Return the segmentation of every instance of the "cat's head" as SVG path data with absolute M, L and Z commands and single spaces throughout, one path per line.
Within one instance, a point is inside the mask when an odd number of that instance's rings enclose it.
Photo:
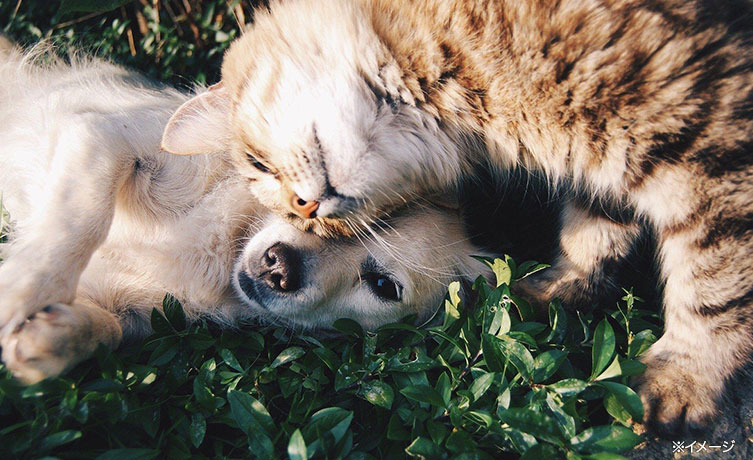
M 326 330 L 339 318 L 351 318 L 369 330 L 414 314 L 419 324 L 428 321 L 440 307 L 450 281 L 463 280 L 461 296 L 471 294 L 470 286 L 480 273 L 492 279 L 491 270 L 484 264 L 472 258 L 469 254 L 484 254 L 470 242 L 459 214 L 430 207 L 411 206 L 404 209 L 371 233 L 352 238 L 325 239 L 298 229 L 272 214 L 260 230 L 248 240 L 236 264 L 233 275 L 233 284 L 237 295 L 255 316 L 295 328 Z
M 224 59 L 221 82 L 183 105 L 167 125 L 162 147 L 171 153 L 192 154 L 231 151 L 237 169 L 251 181 L 250 189 L 262 203 L 298 227 L 326 236 L 348 235 L 401 206 L 418 198 L 436 201 L 435 191 L 443 197 L 460 173 L 447 147 L 452 145 L 434 118 L 417 107 L 398 67 L 372 27 L 369 17 L 355 2 L 302 0 L 276 3 L 269 12 L 258 12 L 253 27 L 233 44 Z

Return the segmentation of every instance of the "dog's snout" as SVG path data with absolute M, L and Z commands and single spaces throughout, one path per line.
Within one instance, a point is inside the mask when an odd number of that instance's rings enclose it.
M 296 291 L 300 286 L 300 255 L 296 249 L 284 243 L 276 243 L 267 249 L 262 256 L 262 261 L 263 273 L 261 277 L 264 283 L 269 287 L 274 290 L 282 292 L 289 292 Z

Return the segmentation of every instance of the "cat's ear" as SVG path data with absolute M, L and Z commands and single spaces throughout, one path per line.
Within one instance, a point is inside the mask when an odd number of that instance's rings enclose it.
M 226 151 L 229 145 L 231 101 L 228 90 L 220 82 L 208 88 L 206 92 L 197 95 L 184 103 L 171 117 L 163 133 L 161 148 L 167 152 L 179 155 L 191 155 L 211 153 Z

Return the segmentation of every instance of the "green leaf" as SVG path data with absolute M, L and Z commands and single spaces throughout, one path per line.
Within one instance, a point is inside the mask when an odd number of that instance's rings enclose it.
M 445 447 L 452 452 L 456 453 L 474 450 L 476 443 L 473 439 L 470 434 L 469 434 L 461 429 L 452 432 L 445 443 Z
M 557 393 L 566 398 L 579 394 L 587 388 L 588 384 L 587 382 L 577 379 L 572 378 L 570 379 L 565 379 L 554 383 L 547 386 L 547 388 L 554 390 Z
M 623 375 L 619 359 L 616 355 L 611 364 L 599 375 L 592 380 L 596 381 L 603 380 Z
M 545 341 L 550 343 L 561 344 L 564 340 L 567 333 L 567 314 L 559 301 L 554 301 L 549 304 L 549 319 L 551 330 Z
M 376 380 L 372 381 L 368 381 L 361 384 L 361 391 L 360 393 L 366 400 L 375 405 L 387 409 L 391 409 L 394 397 L 394 391 L 391 386 L 383 382 Z
M 360 379 L 359 374 L 363 375 L 363 368 L 358 365 L 346 362 L 342 364 L 335 374 L 335 390 L 339 391 L 356 383 Z
M 191 423 L 189 429 L 189 437 L 191 442 L 194 447 L 198 448 L 202 443 L 204 439 L 206 431 L 206 421 L 203 415 L 199 413 L 193 413 L 191 419 Z
M 631 430 L 621 425 L 607 425 L 588 428 L 570 440 L 570 443 L 576 451 L 584 453 L 591 453 L 603 450 L 614 452 L 622 452 L 632 448 L 636 445 L 641 442 L 641 437 L 636 434 Z
M 499 418 L 505 423 L 514 428 L 546 441 L 561 444 L 564 442 L 563 435 L 559 428 L 556 420 L 542 413 L 526 408 L 512 408 L 498 413 Z
M 537 263 L 536 261 L 528 261 L 521 264 L 516 271 L 516 279 L 519 280 L 523 279 L 529 276 L 542 270 L 550 267 L 550 265 Z
M 321 347 L 313 350 L 314 354 L 332 371 L 335 372 L 340 365 L 340 360 L 336 354 L 332 351 L 326 348 Z
M 477 424 L 482 427 L 487 429 L 491 427 L 494 422 L 492 416 L 488 412 L 480 410 L 471 410 L 463 413 L 463 417 L 472 422 Z
M 276 434 L 274 424 L 269 414 L 262 404 L 250 395 L 236 390 L 231 390 L 228 394 L 228 399 L 230 406 L 232 415 L 239 427 L 244 431 L 248 438 L 249 444 L 255 455 L 261 458 L 268 458 L 272 459 L 276 458 L 274 450 L 274 446 L 270 438 Z
M 502 340 L 490 334 L 482 334 L 481 347 L 482 345 L 483 356 L 489 371 L 496 372 L 504 372 L 507 359 L 501 348 L 502 347 L 497 344 Z
M 461 299 L 459 295 L 461 289 L 461 285 L 459 281 L 454 281 L 449 284 L 448 289 L 448 293 L 451 304 L 455 307 L 459 306 Z
M 40 442 L 39 449 L 42 451 L 48 451 L 60 446 L 74 441 L 82 437 L 81 431 L 75 430 L 65 430 L 47 436 Z
M 634 358 L 639 356 L 647 350 L 651 345 L 657 341 L 657 338 L 651 330 L 647 329 L 636 334 L 629 343 L 627 356 L 630 358 Z
M 162 306 L 166 318 L 174 329 L 178 331 L 182 331 L 185 330 L 187 323 L 185 313 L 180 303 L 176 298 L 169 294 L 166 294 L 163 300 Z
M 445 451 L 428 439 L 423 437 L 418 437 L 404 450 L 409 456 L 430 459 L 446 458 Z
M 511 269 L 507 262 L 499 258 L 495 258 L 493 261 L 485 260 L 484 261 L 492 270 L 495 274 L 496 278 L 496 288 L 503 284 L 508 285 L 510 284 L 512 273 Z
M 337 407 L 331 407 L 320 410 L 313 414 L 309 422 L 302 430 L 303 437 L 307 440 L 307 449 L 310 456 L 319 453 L 325 452 L 322 442 L 329 437 L 333 440 L 333 445 L 338 443 L 342 440 L 352 421 L 353 417 L 353 412 Z
M 497 398 L 497 411 L 510 408 L 511 396 L 511 391 L 509 385 L 505 385 L 504 389 Z
M 334 321 L 333 327 L 337 330 L 345 334 L 360 338 L 364 336 L 364 332 L 363 329 L 359 323 L 351 319 L 347 318 L 342 318 Z
M 451 388 L 450 379 L 447 373 L 443 372 L 437 380 L 436 388 L 435 388 L 437 392 L 442 398 L 446 407 L 449 403 L 451 398 Z
M 149 364 L 155 367 L 160 367 L 166 364 L 175 358 L 179 350 L 179 342 L 174 338 L 166 338 L 161 341 L 151 354 L 149 358 Z
M 524 299 L 515 295 L 510 295 L 511 300 L 515 306 L 522 321 L 531 321 L 536 319 L 537 313 L 527 300 Z
M 594 335 L 592 353 L 592 367 L 591 380 L 602 372 L 613 359 L 615 351 L 615 338 L 613 329 L 605 318 L 597 326 Z
M 492 384 L 495 377 L 495 373 L 485 373 L 475 377 L 473 382 L 469 388 L 469 390 L 473 397 L 473 401 L 478 401 L 489 388 Z
M 173 329 L 169 322 L 165 317 L 162 312 L 157 309 L 158 308 L 153 308 L 151 313 L 150 320 L 151 325 L 152 329 L 155 333 L 160 335 L 171 334 L 173 333 Z
M 546 405 L 547 413 L 549 413 L 557 420 L 559 428 L 562 430 L 563 435 L 569 438 L 573 437 L 576 433 L 576 426 L 574 417 L 567 413 L 564 408 L 557 403 L 551 394 L 546 394 Z
M 193 380 L 193 394 L 199 404 L 209 410 L 221 407 L 223 402 L 222 399 L 214 395 L 206 382 L 199 378 Z
M 604 398 L 603 403 L 606 410 L 613 418 L 629 428 L 630 425 L 631 415 L 619 401 L 615 395 L 607 392 Z
M 230 350 L 226 349 L 220 349 L 219 354 L 223 360 L 228 366 L 237 371 L 243 373 L 244 371 L 243 367 L 240 364 L 234 355 Z
M 620 361 L 620 365 L 622 372 L 622 376 L 630 377 L 642 374 L 646 370 L 646 365 L 637 360 L 631 359 L 628 359 Z
M 567 356 L 567 352 L 560 350 L 549 350 L 535 357 L 533 364 L 533 381 L 536 383 L 540 383 L 550 378 L 559 368 Z
M 512 339 L 506 340 L 500 340 L 495 337 L 496 343 L 502 352 L 524 378 L 531 379 L 534 366 L 534 359 L 529 350 L 521 343 Z
M 270 370 L 276 368 L 282 365 L 295 360 L 299 358 L 305 354 L 305 350 L 298 346 L 294 346 L 286 349 L 281 352 L 273 361 L 269 366 Z
M 411 385 L 404 388 L 400 389 L 400 393 L 404 395 L 407 398 L 416 401 L 430 404 L 439 407 L 445 407 L 445 403 L 443 398 L 435 389 L 428 385 L 420 384 L 418 385 Z
M 639 396 L 630 388 L 622 384 L 614 382 L 599 382 L 597 385 L 607 389 L 610 393 L 616 397 L 619 402 L 627 411 L 635 421 L 642 422 L 644 413 L 643 405 Z
M 410 434 L 405 428 L 397 412 L 393 412 L 388 423 L 387 430 L 387 439 L 397 441 L 409 441 L 411 438 Z
M 288 455 L 290 460 L 307 460 L 308 458 L 306 443 L 300 430 L 296 429 L 290 438 L 287 449 Z
M 521 456 L 519 460 L 536 460 L 551 459 L 558 458 L 558 451 L 555 447 L 550 444 L 542 443 L 538 443 L 525 451 L 525 453 Z

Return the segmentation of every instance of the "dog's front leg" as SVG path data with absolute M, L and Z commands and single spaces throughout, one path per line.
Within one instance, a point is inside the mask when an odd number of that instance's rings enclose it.
M 85 113 L 72 116 L 51 133 L 50 147 L 55 151 L 46 173 L 41 166 L 39 174 L 47 174 L 44 189 L 34 193 L 34 208 L 28 218 L 19 223 L 13 239 L 5 253 L 5 259 L 0 268 L 0 326 L 6 335 L 30 316 L 55 303 L 70 304 L 74 301 L 79 278 L 94 251 L 106 239 L 113 217 L 116 192 L 132 169 L 135 158 L 124 134 L 124 126 L 118 126 L 106 116 L 94 113 Z M 29 152 L 30 156 L 44 157 L 45 152 Z
M 61 304 L 51 304 L 29 317 L 9 334 L 4 335 L 0 341 L 3 362 L 18 380 L 26 384 L 31 384 L 47 378 L 59 375 L 91 356 L 100 344 L 114 350 L 118 346 L 122 337 L 122 329 L 115 315 L 101 308 L 79 302 L 71 305 Z

